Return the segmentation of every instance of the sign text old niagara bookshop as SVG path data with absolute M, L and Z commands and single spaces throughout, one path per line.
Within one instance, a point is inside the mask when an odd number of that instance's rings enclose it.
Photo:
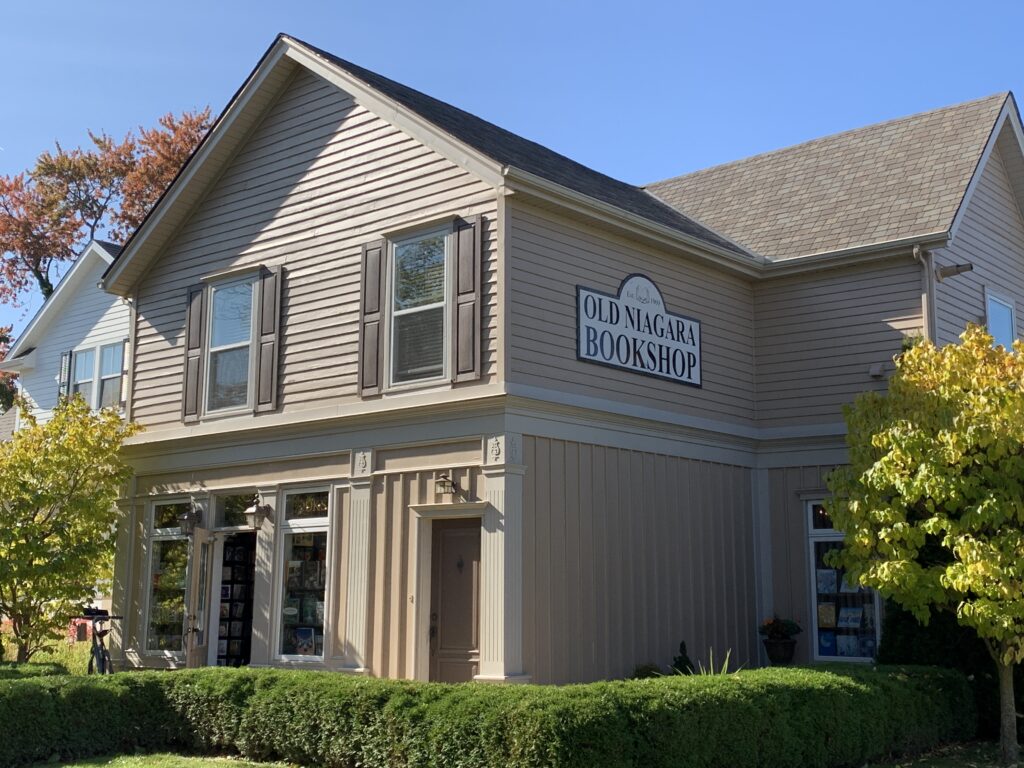
M 701 346 L 699 321 L 669 312 L 656 285 L 646 276 L 636 274 L 625 277 L 616 296 L 577 286 L 577 355 L 579 359 L 696 386 L 701 386 Z

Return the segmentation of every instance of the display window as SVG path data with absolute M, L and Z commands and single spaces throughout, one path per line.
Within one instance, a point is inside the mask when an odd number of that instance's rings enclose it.
M 296 660 L 321 660 L 324 655 L 324 632 L 329 580 L 330 551 L 328 530 L 330 510 L 330 492 L 325 489 L 303 489 L 284 493 L 284 519 L 280 527 L 280 568 L 278 574 L 278 655 L 282 658 Z
M 180 529 L 179 516 L 188 508 L 188 501 L 159 503 L 152 506 L 148 537 L 149 553 L 146 634 L 146 651 L 180 654 L 185 651 L 189 546 L 188 539 Z
M 832 522 L 820 500 L 807 502 L 812 609 L 811 618 L 814 658 L 820 660 L 871 661 L 875 656 L 880 636 L 880 601 L 876 591 L 849 583 L 843 569 L 834 567 L 826 561 L 826 554 L 843 546 L 843 533 L 834 529 Z

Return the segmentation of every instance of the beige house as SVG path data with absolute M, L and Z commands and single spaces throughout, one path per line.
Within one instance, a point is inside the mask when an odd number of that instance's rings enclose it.
M 1020 334 L 1014 306 L 1024 298 L 1024 167 L 1019 116 L 1009 93 L 846 133 L 640 188 L 613 180 L 496 126 L 285 35 L 275 41 L 164 197 L 103 277 L 103 287 L 131 303 L 128 415 L 146 428 L 126 453 L 136 470 L 119 531 L 114 609 L 128 617 L 117 645 L 129 664 L 143 666 L 242 664 L 320 668 L 385 677 L 560 683 L 626 676 L 642 661 L 668 662 L 683 639 L 697 658 L 713 650 L 749 667 L 764 662 L 756 626 L 773 612 L 802 622 L 797 658 L 870 659 L 878 643 L 879 607 L 874 595 L 853 589 L 820 558 L 842 540 L 819 508 L 826 472 L 845 458 L 841 406 L 861 391 L 882 388 L 907 335 L 951 341 L 967 321 L 986 321 L 1001 340 Z

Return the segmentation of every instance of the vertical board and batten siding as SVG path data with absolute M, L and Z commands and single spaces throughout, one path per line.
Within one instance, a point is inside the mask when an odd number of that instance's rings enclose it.
M 442 471 L 411 471 L 387 473 L 374 479 L 372 494 L 373 521 L 371 531 L 369 567 L 370 579 L 369 653 L 365 663 L 373 676 L 392 678 L 415 678 L 415 671 L 410 649 L 415 618 L 418 606 L 409 598 L 416 594 L 416 517 L 410 509 L 411 505 L 443 502 L 449 499 L 436 493 L 435 482 Z M 443 470 L 458 485 L 466 499 L 479 499 L 481 489 L 479 467 Z M 420 595 L 419 599 L 430 599 L 428 595 Z
M 279 384 L 281 411 L 299 413 L 302 409 L 357 400 L 358 313 L 361 245 L 416 221 L 482 214 L 485 218 L 483 237 L 483 383 L 494 380 L 497 365 L 496 200 L 493 189 L 368 111 L 336 87 L 302 69 L 272 106 L 194 213 L 168 245 L 138 288 L 137 355 L 134 368 L 133 417 L 151 431 L 180 425 L 186 289 L 206 276 L 228 269 L 265 263 L 285 266 Z
M 524 662 L 533 683 L 570 683 L 629 676 L 637 664 L 652 662 L 667 667 L 685 639 L 691 658 L 708 663 L 709 648 L 720 661 L 730 650 L 732 663 L 750 666 L 757 662 L 754 547 L 750 503 L 750 469 L 590 444 L 524 436 L 525 465 L 523 547 Z
M 936 283 L 936 319 L 937 341 L 941 344 L 955 342 L 968 323 L 986 323 L 985 287 L 1014 300 L 1016 307 L 1016 331 L 1018 337 L 1024 336 L 1024 221 L 1010 182 L 1001 152 L 997 148 L 992 151 L 970 199 L 955 237 L 949 246 L 935 251 L 936 266 L 970 262 L 974 265 L 973 271 Z
M 804 466 L 768 470 L 771 540 L 772 604 L 775 615 L 796 620 L 804 630 L 797 638 L 795 661 L 802 663 L 811 661 L 813 636 L 812 625 L 818 618 L 811 615 L 811 593 L 808 527 L 805 502 L 812 497 L 823 498 L 827 496 L 826 478 L 833 466 Z
M 62 354 L 75 349 L 96 348 L 102 345 L 126 341 L 129 335 L 130 311 L 126 303 L 96 287 L 107 265 L 102 259 L 96 258 L 85 275 L 76 275 L 77 283 L 76 289 L 62 308 L 59 316 L 51 318 L 35 350 L 36 366 L 19 375 L 21 389 L 31 406 L 33 414 L 43 422 L 49 419 L 58 399 L 58 383 Z
M 842 422 L 842 406 L 864 390 L 885 390 L 886 378 L 874 379 L 869 372 L 874 364 L 883 364 L 886 376 L 893 370 L 892 357 L 900 351 L 905 335 L 922 334 L 921 266 L 908 255 L 905 259 L 768 280 L 755 286 L 757 418 L 760 426 Z
M 511 285 L 511 314 L 509 382 L 734 422 L 743 422 L 754 418 L 753 292 L 750 282 L 675 255 L 660 252 L 514 200 L 508 207 L 509 268 Z M 668 310 L 701 321 L 703 388 L 698 388 L 577 360 L 576 285 L 615 294 L 622 280 L 631 273 L 644 273 L 659 286 Z

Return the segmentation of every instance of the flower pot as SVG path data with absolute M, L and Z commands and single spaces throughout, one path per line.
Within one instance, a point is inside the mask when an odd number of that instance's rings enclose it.
M 792 663 L 796 644 L 795 640 L 790 638 L 786 639 L 776 639 L 766 638 L 762 640 L 771 665 L 776 666 L 783 666 Z

